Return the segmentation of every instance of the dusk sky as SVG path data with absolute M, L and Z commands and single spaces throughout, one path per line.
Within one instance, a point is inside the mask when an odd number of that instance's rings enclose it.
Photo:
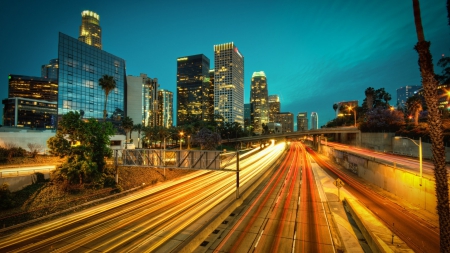
M 161 87 L 174 92 L 174 105 L 176 101 L 176 66 L 178 57 L 204 53 L 214 63 L 213 45 L 234 42 L 245 59 L 245 103 L 249 103 L 252 72 L 262 71 L 266 73 L 270 95 L 280 95 L 282 112 L 291 112 L 296 116 L 298 112 L 308 112 L 308 119 L 313 111 L 319 114 L 319 128 L 334 117 L 333 103 L 357 99 L 361 105 L 366 87 L 385 88 L 392 96 L 391 105 L 396 105 L 396 89 L 408 85 L 421 85 L 421 80 L 418 65 L 418 54 L 413 48 L 417 41 L 411 0 L 381 0 L 375 1 L 345 0 L 215 1 L 95 1 L 1 0 L 0 5 L 2 10 L 0 30 L 2 37 L 0 41 L 0 99 L 7 98 L 8 74 L 40 76 L 40 66 L 57 57 L 58 41 L 58 31 L 78 39 L 82 10 L 91 10 L 100 15 L 103 50 L 126 60 L 127 75 L 137 75 L 144 73 L 153 78 L 158 78 Z M 448 23 L 445 0 L 421 0 L 423 26 L 426 40 L 431 41 L 431 51 L 435 64 L 443 54 L 450 55 L 450 27 Z M 435 71 L 440 73 L 442 69 L 435 67 Z

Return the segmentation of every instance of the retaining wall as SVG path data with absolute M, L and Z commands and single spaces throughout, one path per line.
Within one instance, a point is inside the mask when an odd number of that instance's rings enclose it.
M 382 161 L 361 156 L 334 149 L 330 147 L 322 147 L 322 152 L 331 158 L 336 162 L 351 171 L 355 174 L 373 184 L 413 204 L 430 212 L 435 213 L 437 200 L 435 194 L 435 182 L 433 177 L 422 177 L 422 186 L 420 186 L 420 179 L 419 175 L 394 166 Z

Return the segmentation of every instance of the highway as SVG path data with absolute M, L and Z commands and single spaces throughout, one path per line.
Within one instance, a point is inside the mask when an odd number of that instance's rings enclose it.
M 56 165 L 44 165 L 42 166 L 22 167 L 14 167 L 0 168 L 0 178 L 12 177 L 25 176 L 37 173 L 51 173 L 49 172 L 55 170 Z
M 373 191 L 356 179 L 344 173 L 326 162 L 312 150 L 308 148 L 308 151 L 317 163 L 329 174 L 335 178 L 339 178 L 346 183 L 345 189 L 354 196 L 370 210 L 389 228 L 416 252 L 439 252 L 439 229 L 413 214 L 409 212 L 404 208 L 385 197 Z
M 181 232 L 187 226 L 202 216 L 225 199 L 236 192 L 236 175 L 232 172 L 222 172 L 198 171 L 179 179 L 151 187 L 135 194 L 64 217 L 0 237 L 0 252 L 79 252 L 91 251 L 114 252 L 165 252 L 168 247 L 176 248 L 172 240 L 170 245 L 165 244 L 172 238 Z M 240 185 L 243 186 L 280 157 L 285 147 L 284 143 L 270 146 L 241 161 Z M 162 245 L 165 249 L 161 250 Z
M 223 232 L 207 251 L 199 249 L 195 252 L 320 252 L 335 252 L 328 225 L 327 219 L 312 171 L 311 165 L 304 148 L 298 141 L 291 144 L 286 158 L 270 179 L 258 193 L 254 195 L 245 208 L 239 210 L 239 214 L 230 227 Z

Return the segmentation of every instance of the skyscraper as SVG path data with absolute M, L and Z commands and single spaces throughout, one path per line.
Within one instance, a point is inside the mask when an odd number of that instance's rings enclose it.
M 252 105 L 253 110 L 251 114 L 251 123 L 256 134 L 262 134 L 263 129 L 261 124 L 266 124 L 269 122 L 268 117 L 269 106 L 268 103 L 268 96 L 267 79 L 265 73 L 262 71 L 258 72 L 254 72 L 252 76 L 251 82 L 251 86 L 250 101 Z
M 93 118 L 102 119 L 105 99 L 105 94 L 98 82 L 103 75 L 108 75 L 113 77 L 116 83 L 116 88 L 109 93 L 106 110 L 108 115 L 107 118 L 115 124 L 119 121 L 121 117 L 125 116 L 126 110 L 125 100 L 126 96 L 126 80 L 125 61 L 120 58 L 95 47 L 90 46 L 67 35 L 59 32 L 58 57 L 59 62 L 58 85 L 58 117 L 71 111 L 79 111 L 86 118 Z
M 304 131 L 308 130 L 308 123 L 307 112 L 299 112 L 297 116 L 297 131 Z
M 275 121 L 276 123 L 280 123 L 282 128 L 282 133 L 287 133 L 294 132 L 294 116 L 292 113 L 288 112 L 280 112 L 282 113 L 275 114 Z
M 49 64 L 42 65 L 41 68 L 41 77 L 45 78 L 54 79 L 58 79 L 58 67 L 59 69 L 58 59 L 53 59 L 49 61 Z
M 414 86 L 407 86 L 401 87 L 397 89 L 397 106 L 400 110 L 400 108 L 405 108 L 405 104 L 408 98 L 413 96 L 415 91 L 417 91 L 423 86 L 416 85 L 412 85 Z
M 225 122 L 236 122 L 242 125 L 244 124 L 244 58 L 240 53 L 237 47 L 236 47 L 233 42 L 214 46 L 215 59 L 214 70 L 214 113 L 223 116 Z
M 162 126 L 168 128 L 173 126 L 173 93 L 170 91 L 163 89 L 159 89 L 158 92 L 158 109 L 157 124 L 158 126 Z
M 101 33 L 101 28 L 99 24 L 99 16 L 97 13 L 87 10 L 86 10 L 81 13 L 82 17 L 82 23 L 79 29 L 79 36 L 78 40 L 83 42 L 89 45 L 94 46 L 100 49 L 102 49 Z
M 200 120 L 204 121 L 211 120 L 213 115 L 213 86 L 211 86 L 210 77 L 210 60 L 203 54 L 181 57 L 177 58 L 177 125 L 183 125 L 191 122 L 194 120 Z
M 312 112 L 311 115 L 311 128 L 312 130 L 319 129 L 318 124 L 318 116 L 317 112 Z
M 269 122 L 275 122 L 275 114 L 281 113 L 280 112 L 280 105 L 279 96 L 277 95 L 270 95 L 268 96 L 269 104 Z
M 144 74 L 141 73 L 140 76 L 132 76 L 130 75 L 126 77 L 127 83 L 127 115 L 132 119 L 135 124 L 141 124 L 144 126 L 156 126 L 156 122 L 158 105 L 157 98 L 158 100 L 158 88 L 159 86 L 157 78 L 151 78 Z

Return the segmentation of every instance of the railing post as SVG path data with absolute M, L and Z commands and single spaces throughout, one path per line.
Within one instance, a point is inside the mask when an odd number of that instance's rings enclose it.
M 240 195 L 239 197 L 239 151 L 236 151 L 236 199 L 239 199 Z
M 115 159 L 114 157 L 115 163 L 115 171 L 116 169 L 115 177 L 115 181 L 117 185 L 118 183 L 118 177 L 119 179 L 118 174 L 118 150 L 116 150 L 118 149 L 114 150 L 115 154 Z

